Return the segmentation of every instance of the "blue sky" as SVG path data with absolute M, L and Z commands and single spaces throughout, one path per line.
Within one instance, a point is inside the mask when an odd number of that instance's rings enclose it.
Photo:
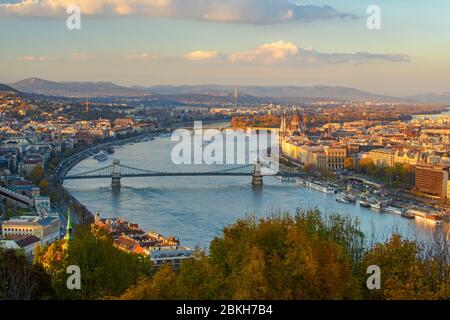
M 30 0 L 20 6 L 5 6 L 6 3 L 19 3 L 23 1 L 0 0 L 0 82 L 8 83 L 29 77 L 39 77 L 57 81 L 68 80 L 110 81 L 124 85 L 187 84 L 215 83 L 219 84 L 294 85 L 345 85 L 383 94 L 404 95 L 417 93 L 450 91 L 450 2 L 443 0 L 425 2 L 417 0 L 373 0 L 297 1 L 307 7 L 295 6 L 287 0 L 161 0 L 134 1 L 140 6 L 130 6 L 127 0 L 53 0 L 53 7 L 49 7 L 48 0 L 43 0 L 37 5 Z M 65 7 L 75 1 L 82 7 L 81 30 L 67 30 Z M 382 30 L 371 31 L 366 28 L 367 7 L 374 4 L 381 8 Z

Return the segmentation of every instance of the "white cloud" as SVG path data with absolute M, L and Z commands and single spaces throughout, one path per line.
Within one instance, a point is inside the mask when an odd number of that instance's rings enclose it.
M 71 54 L 71 59 L 75 61 L 86 61 L 90 59 L 91 58 L 87 53 L 83 52 L 75 52 Z
M 131 60 L 149 60 L 158 58 L 156 56 L 149 53 L 133 53 L 135 54 L 130 54 L 125 57 L 126 59 Z
M 227 58 L 231 62 L 250 62 L 267 63 L 271 63 L 277 61 L 281 61 L 294 56 L 298 54 L 299 48 L 295 45 L 289 42 L 280 41 L 271 43 L 267 44 L 264 44 L 252 50 L 232 54 Z
M 95 16 L 128 16 L 132 15 L 201 20 L 228 22 L 234 22 L 258 24 L 270 24 L 294 21 L 301 21 L 305 22 L 319 20 L 325 20 L 337 18 L 356 18 L 354 14 L 342 13 L 330 6 L 302 5 L 295 4 L 288 0 L 79 0 L 75 2 L 81 9 L 81 14 Z M 58 16 L 67 16 L 66 11 L 67 7 L 74 4 L 73 0 L 22 0 L 10 2 L 0 4 L 0 15 L 37 16 L 49 17 Z
M 49 59 L 48 57 L 44 56 L 21 56 L 19 57 L 10 57 L 9 60 L 24 61 L 32 62 L 35 61 L 40 61 L 38 62 L 44 61 L 48 61 Z
M 280 41 L 264 44 L 253 49 L 228 55 L 228 61 L 235 63 L 258 63 L 262 64 L 277 63 L 292 63 L 308 65 L 329 64 L 352 63 L 358 64 L 376 61 L 401 62 L 406 62 L 410 60 L 410 56 L 403 54 L 383 54 L 366 52 L 344 53 L 326 53 L 318 51 L 310 47 L 302 48 L 290 42 Z
M 221 54 L 217 51 L 208 51 L 196 50 L 198 51 L 193 51 L 184 55 L 184 58 L 187 60 L 197 61 L 204 60 L 209 60 L 218 58 L 220 55 Z
M 335 52 L 326 53 L 320 52 L 311 48 L 300 49 L 300 50 L 297 58 L 299 62 L 303 62 L 313 64 L 330 64 L 351 63 L 360 64 L 375 61 L 402 62 L 406 62 L 410 61 L 410 56 L 405 54 L 391 54 L 393 53 L 383 54 L 366 52 L 344 53 L 333 53 Z

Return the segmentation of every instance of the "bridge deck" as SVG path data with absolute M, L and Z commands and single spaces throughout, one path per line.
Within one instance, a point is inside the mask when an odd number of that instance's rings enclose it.
M 129 167 L 120 164 L 119 160 L 115 160 L 112 165 L 89 171 L 62 177 L 62 180 L 91 179 L 123 178 L 146 177 L 185 177 L 208 176 L 236 177 L 241 176 L 249 177 L 250 176 L 260 176 L 264 177 L 269 176 L 283 177 L 292 178 L 305 176 L 304 174 L 296 173 L 284 173 L 280 172 L 268 174 L 261 173 L 255 174 L 254 170 L 245 172 L 235 172 L 238 170 L 246 169 L 255 165 L 245 165 L 238 167 L 225 169 L 216 171 L 202 172 L 159 172 Z
M 204 172 L 206 173 L 196 172 L 186 172 L 184 173 L 163 173 L 141 174 L 124 174 L 119 177 L 122 178 L 128 178 L 151 177 L 197 177 L 195 176 L 202 177 L 210 176 L 235 177 L 250 177 L 254 175 L 251 173 L 234 173 L 230 172 L 224 173 L 212 173 Z M 62 179 L 66 180 L 92 179 L 111 179 L 113 175 L 74 175 L 72 176 L 67 176 Z M 301 174 L 277 173 L 275 174 L 263 174 L 260 176 L 267 177 L 283 177 L 290 178 L 303 177 L 306 175 Z

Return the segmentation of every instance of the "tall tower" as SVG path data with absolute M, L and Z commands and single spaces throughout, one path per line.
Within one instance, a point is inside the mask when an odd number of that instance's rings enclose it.
M 66 229 L 66 233 L 64 237 L 65 242 L 63 246 L 65 250 L 66 249 L 67 249 L 69 245 L 69 242 L 73 240 L 74 239 L 73 234 L 73 229 L 71 219 L 70 209 L 68 209 L 67 224 Z
M 286 133 L 287 129 L 286 117 L 283 115 L 281 118 L 280 131 L 280 135 L 284 135 Z
M 238 91 L 236 87 L 235 86 L 234 92 L 235 108 L 237 108 L 238 98 Z
M 85 112 L 89 112 L 89 99 L 87 96 L 86 105 Z
M 73 228 L 71 220 L 71 216 L 70 209 L 68 211 L 68 216 L 66 230 L 66 234 L 64 238 L 67 241 L 69 241 L 73 240 L 73 232 L 72 234 Z

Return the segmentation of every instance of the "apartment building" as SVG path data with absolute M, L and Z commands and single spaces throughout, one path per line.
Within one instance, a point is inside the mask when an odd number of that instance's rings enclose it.
M 326 167 L 331 170 L 335 171 L 344 169 L 344 162 L 346 158 L 347 154 L 347 150 L 344 148 L 340 148 L 328 147 L 328 146 L 324 148 L 326 160 Z
M 283 154 L 296 161 L 304 165 L 313 165 L 319 169 L 327 169 L 335 171 L 344 169 L 344 162 L 347 155 L 347 151 L 345 148 L 341 148 L 328 146 L 297 145 L 294 141 L 282 141 L 282 150 Z
M 449 186 L 448 181 L 449 171 L 447 166 L 440 165 L 420 164 L 415 167 L 415 189 L 420 192 L 428 195 L 442 199 L 449 197 Z
M 40 239 L 41 245 L 45 245 L 54 242 L 60 238 L 60 221 L 58 217 L 46 217 L 42 218 L 38 217 L 29 217 L 25 216 L 21 217 L 12 219 L 3 222 L 2 227 L 2 235 L 6 238 L 12 235 L 12 237 L 30 235 L 35 236 Z
M 371 158 L 376 166 L 393 167 L 395 163 L 395 154 L 394 150 L 388 149 L 377 149 L 369 151 L 369 158 Z

